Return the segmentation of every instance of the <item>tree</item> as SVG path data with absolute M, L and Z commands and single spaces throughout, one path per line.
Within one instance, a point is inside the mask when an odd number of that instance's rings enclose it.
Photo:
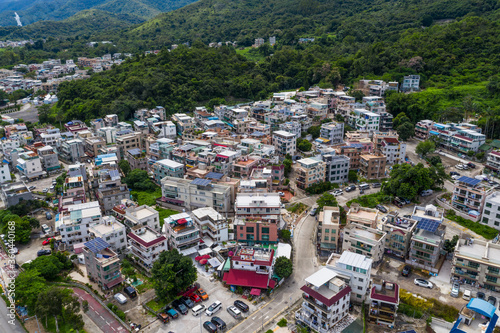
M 290 231 L 286 229 L 283 229 L 279 231 L 279 238 L 288 243 L 290 241 L 291 237 L 291 233 Z
M 422 26 L 427 27 L 431 26 L 433 22 L 433 19 L 431 15 L 427 14 L 422 17 L 421 22 Z
M 434 156 L 430 156 L 427 160 L 431 165 L 436 166 L 439 164 L 443 164 L 442 163 L 441 157 L 437 155 L 432 155 Z
M 427 140 L 426 141 L 420 142 L 418 143 L 416 147 L 415 152 L 423 158 L 425 158 L 427 154 L 434 152 L 435 148 L 436 147 L 434 142 Z
M 151 180 L 148 175 L 147 171 L 138 169 L 133 169 L 128 175 L 125 179 L 125 181 L 129 187 L 133 190 L 144 191 L 154 191 L 157 187 Z
M 87 300 L 84 300 L 82 303 L 82 311 L 85 313 L 89 311 L 89 304 Z
M 124 173 L 125 177 L 130 173 L 131 169 L 130 165 L 128 161 L 124 159 L 122 159 L 118 164 L 122 172 Z
M 54 280 L 58 275 L 64 267 L 64 264 L 60 262 L 58 258 L 54 254 L 49 256 L 42 256 L 37 258 L 31 263 L 28 266 L 29 269 L 35 269 L 40 272 L 41 276 L 48 280 Z
M 334 207 L 338 206 L 338 203 L 334 195 L 333 195 L 329 193 L 324 193 L 316 202 L 318 206 L 318 211 L 320 211 L 326 206 Z
M 283 160 L 284 169 L 284 173 L 285 177 L 288 177 L 291 171 L 293 162 L 292 161 L 292 160 L 287 158 Z
M 293 264 L 291 260 L 283 256 L 277 258 L 275 264 L 274 269 L 274 273 L 280 278 L 285 278 L 289 277 L 292 273 L 293 269 Z
M 312 135 L 313 139 L 315 139 L 319 137 L 320 135 L 321 126 L 312 126 L 308 128 L 307 133 Z
M 49 316 L 55 317 L 56 321 L 60 318 L 64 320 L 67 323 L 71 323 L 71 327 L 76 330 L 81 330 L 84 325 L 82 317 L 79 313 L 80 309 L 80 303 L 78 297 L 74 295 L 73 290 L 66 288 L 61 288 L 54 286 L 39 294 L 35 308 L 35 313 L 41 317 L 46 319 L 46 323 Z
M 393 120 L 393 127 L 396 128 L 403 124 L 403 123 L 407 122 L 411 122 L 410 118 L 406 116 L 407 115 L 403 112 L 401 113 L 399 113 Z
M 307 140 L 303 140 L 300 138 L 298 138 L 297 141 L 297 148 L 301 151 L 305 152 L 309 152 L 311 150 L 312 146 L 312 144 Z
M 454 252 L 455 247 L 458 242 L 459 238 L 459 236 L 455 234 L 451 240 L 447 239 L 445 241 L 443 245 L 443 249 L 448 253 Z
M 197 270 L 194 266 L 191 258 L 184 256 L 177 251 L 177 249 L 173 249 L 161 253 L 157 261 L 155 261 L 151 272 L 153 280 L 153 286 L 156 292 L 157 297 L 162 301 L 168 301 L 175 297 L 178 293 L 194 283 L 197 279 Z
M 348 174 L 348 180 L 349 182 L 353 182 L 354 183 L 358 181 L 358 176 L 357 171 L 353 170 L 350 170 Z
M 354 97 L 357 102 L 360 102 L 365 95 L 364 95 L 363 91 L 359 90 L 354 90 L 352 89 L 348 91 L 348 95 Z
M 401 140 L 406 141 L 410 138 L 414 136 L 415 133 L 413 124 L 409 122 L 406 122 L 397 127 L 397 130 L 396 130 Z
M 29 309 L 33 309 L 36 303 L 38 295 L 47 288 L 45 279 L 41 275 L 39 271 L 35 269 L 27 269 L 22 271 L 15 280 L 15 285 L 16 301 L 27 306 Z

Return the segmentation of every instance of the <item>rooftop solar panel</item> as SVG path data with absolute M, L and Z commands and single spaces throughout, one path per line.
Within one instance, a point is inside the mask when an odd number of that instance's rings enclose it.
M 209 172 L 206 176 L 205 178 L 219 180 L 223 177 L 223 174 L 221 173 L 213 172 Z
M 417 228 L 425 230 L 430 232 L 433 233 L 437 230 L 441 223 L 441 222 L 423 218 L 425 219 L 421 219 L 417 226 Z
M 463 176 L 459 178 L 458 181 L 463 182 L 471 186 L 474 186 L 481 182 L 481 180 L 464 176 Z
M 210 184 L 211 182 L 211 180 L 204 179 L 198 178 L 197 178 L 191 182 L 191 184 L 196 185 L 202 186 L 206 186 Z
M 93 239 L 83 244 L 87 247 L 88 249 L 94 253 L 98 253 L 103 250 L 111 246 L 101 238 L 98 237 L 98 238 Z

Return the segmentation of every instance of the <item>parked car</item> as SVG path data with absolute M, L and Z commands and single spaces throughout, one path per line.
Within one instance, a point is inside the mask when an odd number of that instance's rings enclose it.
M 211 321 L 216 326 L 218 331 L 222 331 L 226 329 L 226 323 L 220 318 L 216 316 L 212 318 Z
M 114 295 L 115 300 L 120 304 L 125 304 L 127 302 L 127 298 L 122 294 L 120 293 L 118 293 Z
M 471 290 L 466 289 L 466 291 L 465 289 L 462 297 L 465 300 L 470 300 L 471 298 Z
M 131 298 L 133 298 L 137 297 L 137 293 L 135 289 L 131 286 L 128 286 L 124 288 L 124 292 Z
M 464 170 L 463 165 L 462 164 L 458 164 L 454 167 L 459 170 Z
M 417 278 L 414 280 L 414 284 L 419 286 L 424 287 L 431 289 L 433 288 L 433 284 L 431 282 L 424 279 Z
M 343 191 L 339 189 L 340 190 L 335 190 L 332 194 L 335 196 L 339 196 L 343 194 Z
M 205 321 L 207 322 L 204 322 L 203 326 L 207 331 L 211 333 L 215 333 L 217 332 L 217 328 L 215 324 L 210 321 Z
M 43 224 L 42 223 L 41 228 L 44 234 L 49 234 L 51 230 L 52 229 L 45 224 Z
M 199 295 L 202 300 L 208 300 L 209 298 L 208 294 L 202 289 L 201 288 L 197 290 L 197 294 Z
M 43 256 L 45 255 L 49 255 L 51 254 L 51 250 L 47 249 L 42 249 L 44 250 L 39 250 L 37 253 L 37 257 Z
M 43 193 L 48 193 L 49 191 L 49 189 L 48 188 L 44 188 L 43 191 Z
M 185 315 L 188 313 L 188 309 L 185 304 L 178 299 L 179 300 L 175 300 L 172 302 L 172 306 L 183 315 Z
M 346 193 L 347 192 L 350 192 L 355 190 L 357 188 L 353 185 L 351 185 L 345 188 Z
M 474 168 L 472 169 L 476 168 L 476 165 L 474 163 L 470 162 L 468 162 L 467 165 L 468 166 L 471 168 Z
M 31 191 L 37 188 L 35 187 L 37 186 L 31 185 L 33 186 L 29 186 L 29 190 Z
M 420 193 L 421 196 L 423 197 L 428 196 L 433 194 L 433 190 L 431 189 L 427 189 L 429 190 L 425 190 Z
M 166 324 L 167 323 L 170 321 L 170 317 L 165 313 L 161 312 L 157 314 L 158 319 L 162 322 Z
M 411 271 L 411 266 L 407 265 L 405 265 L 402 271 L 402 276 L 407 277 L 410 275 Z
M 383 213 L 387 213 L 388 212 L 387 208 L 386 208 L 383 206 L 379 204 L 376 205 L 376 209 L 377 209 Z
M 206 313 L 207 316 L 211 316 L 220 310 L 221 310 L 222 306 L 221 302 L 220 301 L 216 301 L 213 303 L 207 308 Z
M 382 186 L 382 184 L 380 183 L 372 183 L 372 188 L 378 188 Z
M 486 297 L 484 293 L 482 292 L 477 292 L 477 296 L 476 297 L 482 300 L 485 300 Z
M 200 296 L 198 294 L 194 293 L 189 296 L 191 300 L 195 303 L 201 302 L 202 300 Z
M 284 197 L 285 195 L 285 193 L 283 192 L 278 192 L 278 193 L 280 197 Z
M 240 300 L 236 300 L 235 302 L 234 300 L 234 306 L 235 306 L 243 312 L 245 313 L 249 311 L 249 306 L 247 304 Z
M 399 208 L 402 208 L 404 205 L 404 203 L 399 200 L 396 198 L 395 200 L 394 198 L 393 204 Z
M 316 207 L 312 209 L 310 213 L 311 216 L 315 216 L 317 211 L 317 208 Z
M 448 174 L 450 174 L 450 176 L 460 176 L 460 174 L 458 172 L 452 171 Z
M 165 312 L 173 319 L 175 319 L 179 317 L 179 315 L 176 310 L 169 306 L 168 305 L 165 309 Z
M 227 308 L 227 312 L 233 317 L 236 319 L 237 319 L 241 318 L 241 312 L 237 307 L 233 306 L 228 306 Z
M 458 298 L 460 289 L 460 287 L 459 283 L 455 282 L 454 284 L 453 282 L 452 289 L 450 295 L 451 296 L 455 298 Z
M 451 179 L 457 180 L 462 177 L 458 175 L 454 175 L 450 177 L 453 178 Z
M 51 220 L 52 218 L 52 214 L 50 212 L 46 212 L 46 218 L 47 220 Z
M 42 242 L 42 245 L 49 245 L 51 240 L 55 240 L 55 239 L 54 237 L 50 237 L 48 238 Z
M 185 304 L 189 309 L 193 308 L 195 304 L 194 303 L 191 299 L 185 296 L 184 296 L 180 298 L 181 302 Z
M 487 301 L 494 306 L 496 305 L 496 298 L 493 296 L 489 296 Z

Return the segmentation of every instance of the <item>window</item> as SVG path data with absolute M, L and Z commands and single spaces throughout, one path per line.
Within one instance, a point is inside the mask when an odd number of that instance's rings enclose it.
M 365 279 L 359 278 L 358 277 L 359 282 L 363 282 L 364 280 Z
M 483 217 L 482 222 L 487 224 L 489 221 L 489 219 L 485 217 Z
M 328 235 L 327 237 L 326 235 L 324 238 L 325 241 L 328 241 L 329 239 Z
M 325 229 L 325 233 L 329 233 L 329 229 Z
M 492 204 L 490 203 L 486 203 L 486 205 L 484 205 L 488 208 L 491 208 L 492 206 Z
M 249 233 L 253 233 L 254 231 L 254 227 L 246 227 L 246 232 Z
M 267 227 L 263 227 L 262 229 L 262 233 L 265 234 L 269 234 L 269 228 Z

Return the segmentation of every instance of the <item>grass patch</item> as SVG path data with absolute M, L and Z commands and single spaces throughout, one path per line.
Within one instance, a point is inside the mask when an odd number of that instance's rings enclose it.
M 461 225 L 462 226 L 467 228 L 489 240 L 493 239 L 498 235 L 499 231 L 491 227 L 484 225 L 479 222 L 475 222 L 471 220 L 464 218 L 460 216 L 457 216 L 454 210 L 447 210 L 445 216 L 447 218 Z
M 159 212 L 160 226 L 162 227 L 164 223 L 164 219 L 172 215 L 180 213 L 177 211 L 170 209 L 165 209 L 160 207 L 156 207 L 158 208 L 154 208 Z
M 118 308 L 117 306 L 111 303 L 108 303 L 107 306 L 110 310 L 114 313 L 123 321 L 127 320 L 126 319 L 126 316 L 124 312 L 119 309 Z M 63 332 L 69 332 L 64 330 L 63 330 Z
M 158 312 L 164 310 L 167 304 L 162 301 L 158 301 L 155 299 L 146 303 L 146 305 L 154 311 Z
M 284 318 L 283 318 L 276 324 L 280 327 L 286 327 L 287 325 L 287 320 Z
M 261 54 L 259 53 L 257 48 L 249 47 L 242 49 L 236 49 L 236 53 L 245 57 L 249 60 L 257 62 L 264 60 L 266 58 Z
M 161 197 L 162 195 L 161 189 L 162 188 L 158 187 L 153 192 L 132 190 L 131 193 L 133 198 L 137 201 L 139 205 L 145 205 L 154 206 L 156 203 L 156 199 Z
M 416 297 L 411 293 L 401 288 L 400 295 L 400 303 L 399 307 L 398 312 L 404 313 L 408 315 L 413 317 L 415 313 L 415 318 L 421 318 L 425 312 L 429 312 L 432 316 L 440 318 L 449 322 L 454 322 L 458 315 L 458 310 L 452 306 L 441 302 L 433 298 L 428 299 L 420 297 Z M 417 317 L 418 314 L 421 317 Z
M 71 323 L 67 323 L 62 320 L 62 318 L 58 318 L 58 322 L 57 322 L 59 330 L 59 332 L 76 332 L 73 328 L 73 324 Z M 45 318 L 41 319 L 40 320 L 40 321 L 47 331 L 52 332 L 56 332 L 55 318 L 53 316 L 49 316 L 47 322 L 47 326 L 45 326 L 46 321 Z
M 302 203 L 297 203 L 287 208 L 287 210 L 291 212 L 291 213 L 300 214 L 305 210 L 308 206 Z
M 346 203 L 347 206 L 350 207 L 352 203 L 357 203 L 361 205 L 359 206 L 370 208 L 375 208 L 377 204 L 391 203 L 391 196 L 387 195 L 382 192 L 378 192 L 371 194 L 365 195 L 355 198 L 351 200 Z

